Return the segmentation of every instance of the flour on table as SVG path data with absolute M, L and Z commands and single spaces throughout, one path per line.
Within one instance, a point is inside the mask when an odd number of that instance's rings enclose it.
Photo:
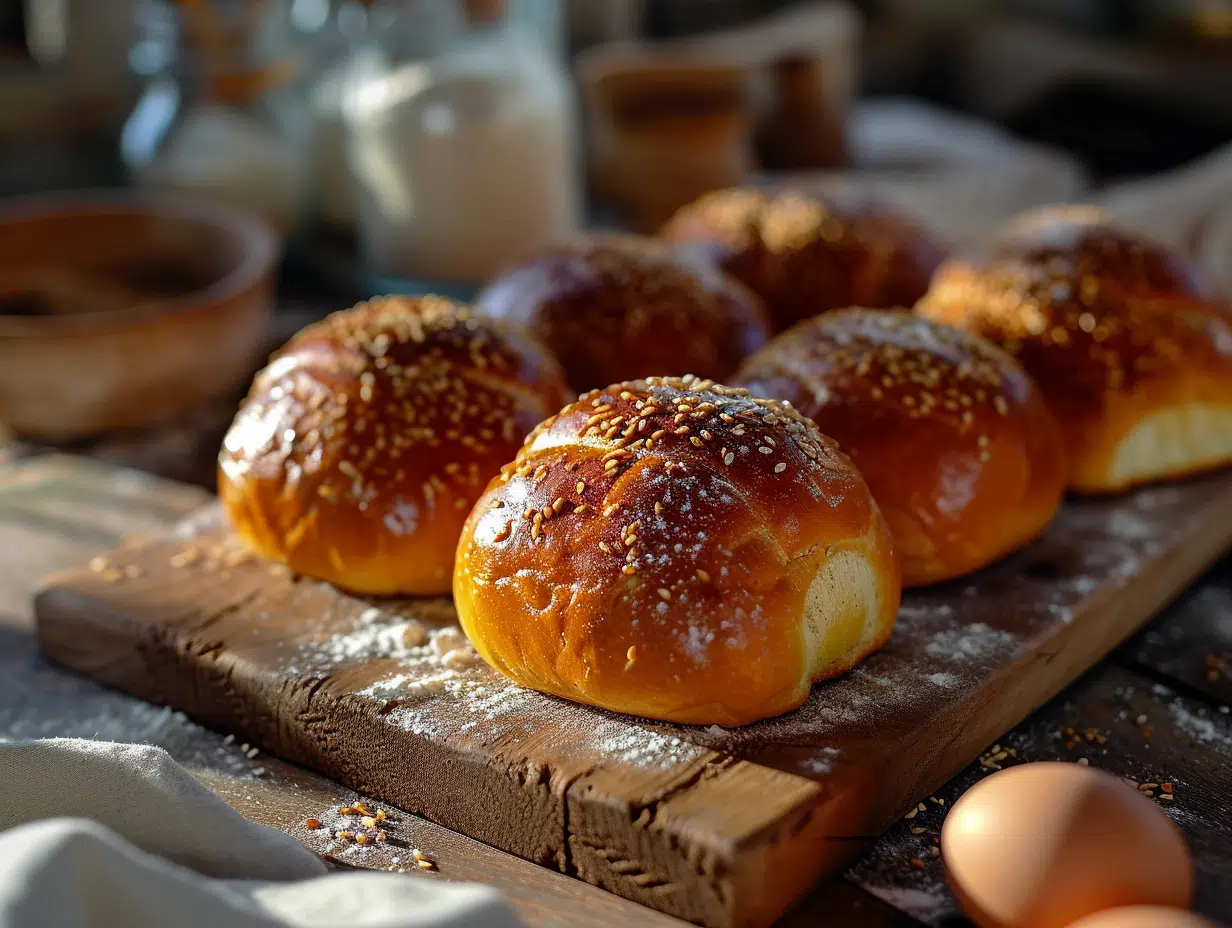
M 619 762 L 641 767 L 661 767 L 665 769 L 694 762 L 704 756 L 705 750 L 678 737 L 662 734 L 619 721 L 613 720 L 602 722 L 594 728 L 587 740 L 598 751 L 606 755 L 614 756 Z
M 426 600 L 401 605 L 401 609 L 413 609 L 419 616 L 403 614 L 395 605 L 385 608 L 369 607 L 360 614 L 352 629 L 300 647 L 294 659 L 286 668 L 288 672 L 310 674 L 336 670 L 345 665 L 380 659 L 390 659 L 413 665 L 435 664 L 437 669 L 457 670 L 478 663 L 478 656 L 459 627 L 451 621 L 454 613 L 447 600 Z M 448 624 L 431 628 L 443 620 Z
M 259 777 L 260 760 L 247 758 L 240 745 L 190 721 L 182 711 L 156 706 L 102 687 L 87 680 L 69 675 L 43 663 L 31 649 L 14 648 L 0 657 L 0 740 L 27 740 L 58 737 L 154 745 L 165 749 L 174 759 L 190 768 L 204 769 L 235 778 Z M 20 670 L 5 665 L 18 662 L 23 665 Z M 30 699 L 30 692 L 37 690 L 38 699 Z
M 820 748 L 810 757 L 802 761 L 800 766 L 814 776 L 825 776 L 832 773 L 836 762 L 842 753 L 840 749 L 827 746 Z
M 911 916 L 929 926 L 935 926 L 959 914 L 958 906 L 942 880 L 931 880 L 925 887 L 911 887 L 880 885 L 866 885 L 862 887 L 887 904 Z
M 1180 699 L 1176 699 L 1168 707 L 1173 722 L 1181 731 L 1198 742 L 1212 745 L 1224 753 L 1232 754 L 1232 728 L 1225 720 L 1211 717 L 1204 707 L 1193 711 Z
M 1011 654 L 1019 642 L 1013 634 L 977 622 L 953 628 L 946 629 L 934 635 L 926 646 L 926 652 L 929 656 L 963 662 L 967 661 L 982 662 L 992 657 Z

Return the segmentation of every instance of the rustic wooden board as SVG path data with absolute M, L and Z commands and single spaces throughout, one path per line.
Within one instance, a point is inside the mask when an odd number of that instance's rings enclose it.
M 200 521 L 196 538 L 150 542 L 114 553 L 103 563 L 52 579 L 36 602 L 42 646 L 53 659 L 151 701 L 173 705 L 202 721 L 459 831 L 682 918 L 714 925 L 767 925 L 823 874 L 832 872 L 989 744 L 1111 649 L 1205 569 L 1232 541 L 1232 476 L 1224 475 L 1148 490 L 1117 501 L 1073 500 L 1048 534 L 1031 548 L 970 579 L 909 596 L 889 646 L 843 679 L 817 687 L 808 705 L 791 715 L 737 730 L 672 726 L 619 717 L 523 691 L 486 669 L 409 644 L 431 634 L 438 645 L 455 633 L 448 601 L 366 603 L 245 556 L 225 532 Z

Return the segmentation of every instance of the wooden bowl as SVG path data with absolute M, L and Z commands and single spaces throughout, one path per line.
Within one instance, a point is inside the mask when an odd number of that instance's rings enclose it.
M 261 220 L 238 211 L 180 198 L 120 193 L 42 195 L 0 205 L 0 423 L 19 435 L 56 441 L 164 422 L 241 388 L 259 364 L 272 306 L 273 273 L 279 249 L 275 236 Z

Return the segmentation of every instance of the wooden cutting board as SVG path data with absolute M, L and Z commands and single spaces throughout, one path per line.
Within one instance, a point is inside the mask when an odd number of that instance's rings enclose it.
M 970 578 L 906 596 L 891 643 L 848 675 L 816 687 L 808 704 L 794 713 L 737 730 L 676 726 L 614 715 L 520 689 L 479 663 L 459 636 L 449 600 L 373 601 L 360 600 L 247 555 L 210 508 L 171 538 L 130 545 L 47 581 L 35 602 L 41 642 L 51 659 L 148 700 L 178 707 L 197 720 L 483 841 L 672 914 L 709 926 L 767 926 L 822 876 L 832 873 L 889 824 L 911 810 L 1003 733 L 1107 653 L 1232 545 L 1232 474 L 1225 473 L 1110 500 L 1071 499 L 1047 535 L 1028 549 Z

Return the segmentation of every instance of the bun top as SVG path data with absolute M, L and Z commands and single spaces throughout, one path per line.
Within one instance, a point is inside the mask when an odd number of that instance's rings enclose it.
M 1144 236 L 1119 226 L 1099 207 L 1084 205 L 1062 205 L 1041 208 L 1024 214 L 1011 221 L 994 240 L 983 262 L 994 264 L 1020 262 L 1025 265 L 1045 268 L 1052 280 L 1065 279 L 1087 282 L 1097 280 L 1124 296 L 1166 297 L 1171 296 L 1207 300 L 1215 297 L 1213 289 L 1196 268 L 1173 251 Z
M 737 188 L 711 193 L 679 211 L 666 226 L 663 234 L 683 251 L 717 263 L 764 299 L 779 329 L 828 310 L 850 306 L 881 308 L 912 305 L 926 290 L 932 274 L 944 257 L 943 251 L 919 227 L 865 199 L 852 196 L 821 195 L 801 189 L 767 190 Z
M 258 375 L 225 444 L 223 467 L 228 476 L 239 476 L 251 470 L 268 475 L 286 468 L 322 476 L 322 492 L 381 493 L 381 483 L 399 473 L 418 471 L 428 478 L 467 479 L 477 468 L 465 465 L 446 475 L 448 462 L 482 458 L 517 441 L 565 396 L 556 365 L 544 350 L 516 332 L 498 332 L 476 318 L 468 308 L 436 296 L 417 298 L 385 297 L 333 314 L 296 334 Z M 473 478 L 480 486 L 491 476 Z
M 645 376 L 681 374 L 691 370 L 700 376 L 723 378 L 732 372 L 744 356 L 761 346 L 769 336 L 769 321 L 759 298 L 710 264 L 684 262 L 668 247 L 659 241 L 624 235 L 592 235 L 545 249 L 498 277 L 476 300 L 477 313 L 526 327 L 548 347 L 562 363 L 571 386 L 581 390 Z
M 755 493 L 764 491 L 763 503 L 773 506 L 788 486 L 824 487 L 825 494 L 838 490 L 829 481 L 862 488 L 861 478 L 835 444 L 788 403 L 752 396 L 748 391 L 688 375 L 681 377 L 651 377 L 589 392 L 537 427 L 528 437 L 516 460 L 505 468 L 502 479 L 538 471 L 541 453 L 561 448 L 556 464 L 545 468 L 544 480 L 556 466 L 573 473 L 570 455 L 596 456 L 607 483 L 651 456 L 669 479 L 680 467 L 691 469 L 703 464 L 727 475 L 726 479 Z
M 236 528 L 258 551 L 303 572 L 357 592 L 435 594 L 448 591 L 453 550 L 466 514 L 487 483 L 515 453 L 525 435 L 567 398 L 555 361 L 518 332 L 504 332 L 474 317 L 467 308 L 437 297 L 387 297 L 336 313 L 298 333 L 257 376 L 225 439 L 219 460 L 219 491 Z
M 983 263 L 949 262 L 938 271 L 931 289 L 916 309 L 928 318 L 976 331 L 1020 358 L 1046 394 L 1069 394 L 1071 399 L 1095 403 L 1106 394 L 1127 393 L 1158 377 L 1176 377 L 1183 366 L 1226 369 L 1232 317 L 1206 298 L 1208 290 L 1182 260 L 1159 247 L 1107 223 L 1097 211 L 1068 208 L 1030 214 L 1013 223 Z M 1064 409 L 1055 410 L 1064 421 Z
M 979 435 L 981 423 L 996 422 L 1009 414 L 1012 405 L 1026 402 L 1033 388 L 1024 371 L 1006 353 L 984 339 L 903 310 L 883 311 L 848 308 L 806 321 L 777 337 L 766 349 L 748 359 L 741 371 L 741 381 L 766 384 L 782 378 L 789 382 L 792 402 L 807 414 L 821 413 L 828 404 L 859 403 L 871 412 L 884 411 L 909 420 L 937 420 L 941 426 L 962 434 Z

